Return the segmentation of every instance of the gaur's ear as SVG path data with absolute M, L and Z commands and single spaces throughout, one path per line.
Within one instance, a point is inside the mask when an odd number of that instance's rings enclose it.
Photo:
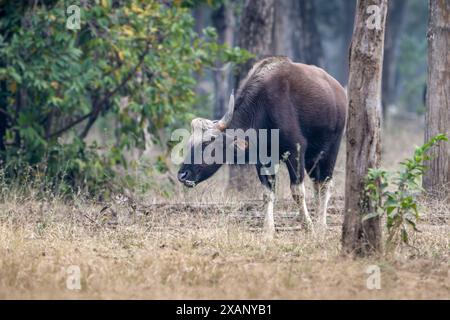
M 238 148 L 243 151 L 247 149 L 249 144 L 248 143 L 245 139 L 243 139 L 235 138 L 234 141 L 234 145 Z

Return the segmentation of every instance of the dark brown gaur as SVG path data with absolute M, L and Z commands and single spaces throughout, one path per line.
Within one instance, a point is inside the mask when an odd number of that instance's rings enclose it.
M 319 227 L 325 230 L 327 204 L 330 197 L 330 188 L 335 164 L 345 125 L 347 101 L 345 90 L 337 81 L 322 69 L 314 66 L 292 62 L 288 57 L 268 57 L 257 62 L 240 85 L 235 98 L 231 96 L 228 111 L 221 120 L 193 119 L 192 128 L 200 126 L 214 135 L 225 135 L 225 129 L 266 129 L 270 130 L 279 129 L 279 154 L 287 156 L 285 160 L 289 173 L 292 195 L 299 206 L 305 226 L 312 229 L 312 222 L 306 206 L 304 181 L 305 171 L 313 181 L 316 193 L 316 211 Z M 191 187 L 209 178 L 220 168 L 221 164 L 186 164 L 181 165 L 178 175 L 179 181 Z M 257 162 L 256 166 L 261 183 L 268 188 L 266 200 L 268 206 L 265 224 L 266 229 L 271 236 L 275 230 L 273 220 L 274 184 L 274 176 L 261 175 L 261 164 Z M 203 149 L 211 142 L 200 141 Z

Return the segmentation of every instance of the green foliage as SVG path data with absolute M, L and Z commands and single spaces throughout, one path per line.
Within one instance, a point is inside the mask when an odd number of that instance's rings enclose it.
M 382 169 L 370 169 L 367 176 L 365 184 L 365 195 L 369 202 L 368 206 L 373 211 L 363 217 L 363 221 L 378 216 L 386 215 L 386 225 L 388 234 L 387 243 L 387 248 L 389 252 L 401 243 L 408 244 L 409 235 L 411 230 L 417 231 L 417 223 L 419 219 L 419 212 L 417 200 L 417 195 L 422 189 L 419 183 L 427 168 L 424 164 L 424 162 L 431 159 L 427 152 L 440 141 L 449 141 L 443 133 L 433 138 L 427 143 L 420 147 L 417 147 L 413 157 L 401 163 L 401 169 L 393 175 Z
M 198 99 L 194 93 L 196 82 L 194 75 L 218 61 L 240 63 L 248 58 L 246 51 L 217 44 L 215 29 L 207 28 L 202 36 L 194 33 L 194 22 L 190 11 L 179 1 L 169 5 L 159 1 L 124 0 L 120 1 L 103 0 L 77 3 L 81 6 L 81 30 L 66 29 L 67 14 L 66 9 L 73 1 L 53 1 L 44 6 L 41 2 L 31 5 L 19 2 L 2 4 L 2 18 L 0 22 L 0 139 L 1 158 L 5 162 L 14 161 L 16 169 L 6 172 L 13 176 L 20 171 L 16 166 L 20 163 L 31 167 L 47 162 L 45 173 L 59 179 L 61 175 L 72 188 L 87 182 L 89 188 L 96 192 L 110 182 L 117 166 L 126 168 L 127 162 L 122 153 L 126 150 L 145 147 L 144 132 L 149 132 L 154 142 L 166 147 L 163 133 L 187 121 L 192 115 L 188 112 Z M 114 130 L 117 141 L 112 146 L 100 148 L 94 137 L 86 138 L 98 119 L 107 117 L 118 124 Z

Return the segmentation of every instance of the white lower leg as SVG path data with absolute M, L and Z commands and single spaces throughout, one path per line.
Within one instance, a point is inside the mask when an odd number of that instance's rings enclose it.
M 303 181 L 300 185 L 291 185 L 291 191 L 294 199 L 300 207 L 300 213 L 304 222 L 308 228 L 312 228 L 312 221 L 307 208 L 306 201 L 306 191 L 305 186 Z
M 327 221 L 326 222 L 328 203 L 329 201 L 331 196 L 332 180 L 330 180 L 320 183 L 315 183 L 315 187 L 317 196 L 317 200 L 316 204 L 317 204 L 316 210 L 318 219 L 318 224 L 323 227 L 326 227 Z
M 267 206 L 265 218 L 264 223 L 264 229 L 266 233 L 270 236 L 271 236 L 275 233 L 274 218 L 273 212 L 274 210 L 275 194 L 272 190 L 265 195 L 265 199 Z

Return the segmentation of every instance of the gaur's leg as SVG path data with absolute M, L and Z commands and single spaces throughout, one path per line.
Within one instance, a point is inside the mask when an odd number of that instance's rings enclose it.
M 331 190 L 333 186 L 333 182 L 332 177 L 339 149 L 340 139 L 337 139 L 336 143 L 327 148 L 318 155 L 314 161 L 315 162 L 308 165 L 311 166 L 309 174 L 314 183 L 316 211 L 318 229 L 326 230 L 327 220 L 327 214 L 328 204 L 331 197 Z
M 306 201 L 306 191 L 305 187 L 304 182 L 301 183 L 297 185 L 295 184 L 291 184 L 291 190 L 293 198 L 297 203 L 299 206 L 299 211 L 303 226 L 308 230 L 313 231 L 313 224 L 307 208 Z
M 312 221 L 307 208 L 306 201 L 306 190 L 304 182 L 305 174 L 305 158 L 304 160 L 305 153 L 299 143 L 295 148 L 289 152 L 290 154 L 286 161 L 290 178 L 292 196 L 295 201 L 299 206 L 299 212 L 302 220 L 302 224 L 309 230 L 313 231 L 313 226 Z
M 271 175 L 265 174 L 264 169 L 266 169 L 258 165 L 256 167 L 258 176 L 261 182 L 265 187 L 265 192 L 263 196 L 266 208 L 266 212 L 264 222 L 264 230 L 268 238 L 272 238 L 275 232 L 274 217 L 275 190 L 275 175 Z
M 318 228 L 323 230 L 326 229 L 327 221 L 326 216 L 327 218 L 327 213 L 328 203 L 331 197 L 331 191 L 333 184 L 333 179 L 327 179 L 324 181 L 314 181 L 315 196 L 316 206 L 317 220 Z

